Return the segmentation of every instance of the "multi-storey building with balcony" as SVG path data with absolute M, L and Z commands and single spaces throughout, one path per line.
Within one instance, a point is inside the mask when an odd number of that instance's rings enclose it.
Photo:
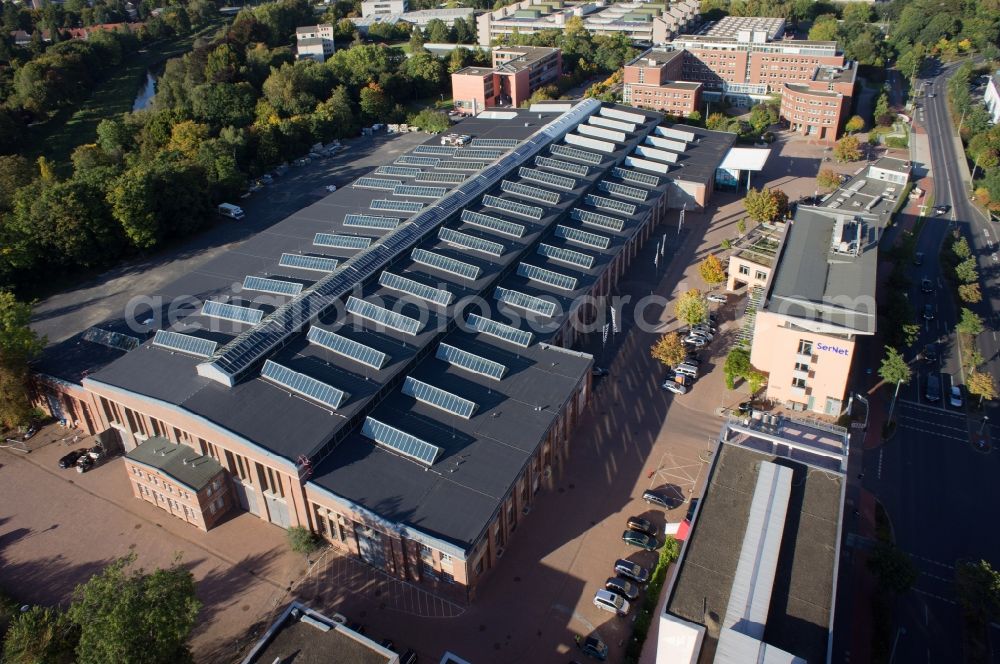
M 311 59 L 321 63 L 335 52 L 334 31 L 332 24 L 321 24 L 312 26 L 304 26 L 296 29 L 296 59 Z

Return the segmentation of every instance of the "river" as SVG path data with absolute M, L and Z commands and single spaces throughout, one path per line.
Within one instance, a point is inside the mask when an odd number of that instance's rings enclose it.
M 156 79 L 151 71 L 147 71 L 145 83 L 139 91 L 133 105 L 133 112 L 147 108 L 152 101 L 156 91 Z

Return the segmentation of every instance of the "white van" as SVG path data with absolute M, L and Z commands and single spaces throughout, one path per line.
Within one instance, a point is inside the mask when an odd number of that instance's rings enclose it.
M 225 203 L 221 203 L 217 209 L 219 214 L 230 218 L 239 220 L 244 218 L 245 214 L 242 208 L 236 205 Z

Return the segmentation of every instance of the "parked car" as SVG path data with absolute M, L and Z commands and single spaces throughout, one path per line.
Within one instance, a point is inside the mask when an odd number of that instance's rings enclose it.
M 337 186 L 332 184 L 330 185 L 326 185 L 325 187 L 326 191 L 330 192 L 331 193 L 335 192 L 337 190 Z
M 81 456 L 87 455 L 87 450 L 82 448 L 68 453 L 61 458 L 58 463 L 61 469 L 67 469 L 73 467 Z
M 923 264 L 924 256 L 923 252 L 915 252 L 913 259 L 913 265 L 919 266 Z
M 630 609 L 630 604 L 625 598 L 621 596 L 603 589 L 597 591 L 592 602 L 600 609 L 619 615 L 626 615 Z
M 680 364 L 675 369 L 676 373 L 687 376 L 693 379 L 698 377 L 698 368 L 687 364 Z
M 925 304 L 923 315 L 924 319 L 929 321 L 935 318 L 935 313 L 932 304 L 928 303 L 929 304 Z
M 656 534 L 656 529 L 650 521 L 644 518 L 636 516 L 632 516 L 627 521 L 627 528 L 652 535 Z
M 938 216 L 946 214 L 950 211 L 951 207 L 950 205 L 939 205 L 934 208 L 935 215 Z
M 691 498 L 689 502 L 689 507 L 686 513 L 685 520 L 689 522 L 692 520 L 697 509 L 700 499 L 698 498 Z
M 925 361 L 930 362 L 936 362 L 938 358 L 937 352 L 935 344 L 931 343 L 926 345 L 924 351 L 923 356 Z
M 933 293 L 934 289 L 932 281 L 928 278 L 924 278 L 921 282 L 921 293 Z
M 690 334 L 683 339 L 683 343 L 690 346 L 697 348 L 701 348 L 707 345 L 707 340 L 703 337 Z
M 667 497 L 653 490 L 647 490 L 642 494 L 642 498 L 645 502 L 656 505 L 665 509 L 670 509 L 671 505 Z
M 615 562 L 614 570 L 617 575 L 625 577 L 637 583 L 642 584 L 648 582 L 650 571 L 638 564 L 625 559 L 620 559 Z
M 585 638 L 577 638 L 577 644 L 581 651 L 586 655 L 602 661 L 606 660 L 608 653 L 608 646 L 599 638 L 595 636 L 590 636 Z
M 652 551 L 658 548 L 658 544 L 655 538 L 647 534 L 632 530 L 626 530 L 622 535 L 623 541 L 630 545 Z
M 928 402 L 936 402 L 940 400 L 941 390 L 940 376 L 936 373 L 930 373 L 927 378 L 925 397 Z
M 639 589 L 637 585 L 624 578 L 616 577 L 611 577 L 606 580 L 605 588 L 609 591 L 620 595 L 629 600 L 633 600 L 639 595 Z
M 669 379 L 663 383 L 662 388 L 675 394 L 681 395 L 686 394 L 688 390 L 687 386 L 677 383 L 675 380 Z
M 688 336 L 698 336 L 703 338 L 707 341 L 711 341 L 715 336 L 713 331 L 709 328 L 704 328 L 701 327 L 697 328 L 691 328 L 688 332 Z
M 721 304 L 725 304 L 727 301 L 727 296 L 724 294 L 717 294 L 713 293 L 708 295 L 706 299 L 710 302 Z
M 961 408 L 963 405 L 963 398 L 961 386 L 954 383 L 952 383 L 949 396 L 949 404 L 956 408 Z

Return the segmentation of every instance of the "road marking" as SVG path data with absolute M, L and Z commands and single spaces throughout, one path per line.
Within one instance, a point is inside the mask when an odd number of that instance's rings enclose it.
M 916 554 L 912 553 L 908 553 L 911 557 L 916 559 L 942 567 L 950 570 L 954 570 L 954 566 L 949 564 L 945 563 Z
M 926 591 L 921 590 L 917 588 L 913 588 L 913 591 L 922 595 L 944 602 L 953 605 L 957 604 L 955 601 Z
M 922 572 L 923 575 L 937 580 L 945 583 L 950 584 L 954 582 L 954 580 L 948 578 L 935 575 L 926 572 Z
M 880 447 L 879 451 L 879 455 L 877 469 L 877 479 L 881 479 L 882 468 L 883 458 L 883 454 L 884 448 Z

